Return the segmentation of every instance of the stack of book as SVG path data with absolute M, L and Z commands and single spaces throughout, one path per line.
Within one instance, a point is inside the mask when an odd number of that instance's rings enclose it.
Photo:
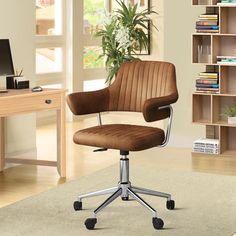
M 198 21 L 196 23 L 196 32 L 199 33 L 219 33 L 218 16 L 218 14 L 201 14 L 200 16 L 199 14 Z
M 217 6 L 218 5 L 224 6 L 225 5 L 236 6 L 236 0 L 218 0 Z
M 196 140 L 193 145 L 193 151 L 198 153 L 213 154 L 219 154 L 219 140 L 217 139 L 212 139 L 203 138 Z
M 236 56 L 217 56 L 217 64 L 234 65 L 236 65 Z
M 196 81 L 196 92 L 202 93 L 206 93 L 217 94 L 219 93 L 219 86 L 218 73 L 216 72 L 200 72 L 198 78 Z

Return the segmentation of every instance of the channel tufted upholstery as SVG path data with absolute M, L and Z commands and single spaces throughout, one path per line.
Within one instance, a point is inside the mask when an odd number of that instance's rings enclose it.
M 170 113 L 169 108 L 158 110 L 159 107 L 171 104 L 176 102 L 178 98 L 178 94 L 176 84 L 176 79 L 175 68 L 173 64 L 167 62 L 149 61 L 136 61 L 132 62 L 127 62 L 123 63 L 118 72 L 115 80 L 113 84 L 106 88 L 101 90 L 90 92 L 78 92 L 68 95 L 67 100 L 69 106 L 71 110 L 75 115 L 79 115 L 95 113 L 107 111 L 121 111 L 142 112 L 144 119 L 149 122 L 160 120 L 169 117 Z M 152 127 L 114 124 L 115 125 L 106 125 L 98 126 L 76 132 L 74 136 L 74 142 L 78 144 L 115 149 L 130 151 L 137 151 L 147 149 L 162 144 L 164 140 L 164 134 L 163 130 Z
M 105 125 L 93 127 L 81 130 L 76 132 L 74 136 L 74 142 L 78 144 L 107 148 L 112 149 L 124 150 L 135 151 L 139 151 L 154 147 L 158 145 L 163 142 L 164 138 L 164 134 L 163 130 L 157 128 L 142 126 L 131 125 L 121 124 L 117 124 L 115 125 Z

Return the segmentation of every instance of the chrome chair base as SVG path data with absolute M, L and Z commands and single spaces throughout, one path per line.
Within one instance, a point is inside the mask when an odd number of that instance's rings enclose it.
M 120 181 L 118 184 L 118 186 L 89 193 L 78 196 L 78 201 L 74 202 L 74 210 L 82 210 L 82 199 L 92 197 L 109 194 L 111 194 L 110 197 L 105 200 L 99 207 L 94 210 L 93 216 L 85 221 L 85 226 L 86 224 L 87 229 L 93 229 L 98 220 L 96 218 L 98 213 L 106 207 L 117 198 L 120 197 L 124 200 L 128 200 L 130 196 L 151 212 L 153 217 L 153 225 L 155 229 L 159 229 L 163 227 L 164 223 L 160 218 L 157 218 L 157 214 L 156 210 L 149 205 L 146 201 L 141 198 L 138 194 L 143 194 L 155 196 L 165 198 L 167 199 L 167 209 L 172 210 L 175 206 L 175 202 L 171 198 L 171 194 L 156 191 L 139 187 L 132 186 L 129 180 L 129 160 L 126 155 L 122 155 L 120 161 Z

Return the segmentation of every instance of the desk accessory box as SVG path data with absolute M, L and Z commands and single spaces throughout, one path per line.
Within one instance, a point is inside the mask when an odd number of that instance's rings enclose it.
M 7 76 L 6 79 L 6 85 L 7 89 L 24 89 L 29 88 L 29 80 L 26 80 L 24 76 Z

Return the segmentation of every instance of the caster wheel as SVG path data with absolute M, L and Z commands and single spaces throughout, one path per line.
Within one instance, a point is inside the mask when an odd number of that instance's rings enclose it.
M 124 201 L 128 201 L 129 199 L 129 197 L 122 197 L 120 198 Z
M 174 200 L 170 200 L 166 202 L 166 208 L 170 210 L 173 210 L 175 207 L 175 201 Z
M 82 209 L 82 202 L 78 201 L 75 201 L 73 205 L 75 211 L 83 210 Z
M 153 227 L 156 229 L 162 229 L 164 225 L 164 223 L 162 219 L 160 218 L 155 217 L 153 218 L 152 219 Z
M 86 219 L 85 223 L 84 223 L 87 229 L 90 230 L 94 229 L 96 222 L 97 224 L 97 219 L 95 218 L 89 218 L 87 219 Z

